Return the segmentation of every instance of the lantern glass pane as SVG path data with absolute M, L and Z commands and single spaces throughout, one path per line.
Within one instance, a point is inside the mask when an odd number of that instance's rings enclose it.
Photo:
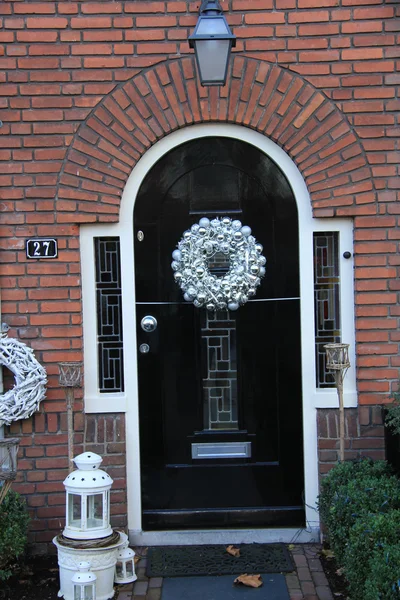
M 18 443 L 13 444 L 7 440 L 3 440 L 2 444 L 0 440 L 0 470 L 5 473 L 16 472 L 17 466 L 17 461 Z
M 74 494 L 68 494 L 68 524 L 73 527 L 80 528 L 81 526 L 81 496 Z
M 231 33 L 224 18 L 219 17 L 213 18 L 205 18 L 200 17 L 198 25 L 196 31 L 196 35 L 227 35 Z
M 202 82 L 223 82 L 225 78 L 226 68 L 228 62 L 231 43 L 231 40 L 196 40 L 196 50 L 200 75 Z
M 84 595 L 83 600 L 93 600 L 93 584 L 89 584 L 84 586 Z
M 79 585 L 74 585 L 74 600 L 81 600 L 82 598 L 82 593 L 81 595 L 82 587 Z
M 123 578 L 123 563 L 120 561 L 119 560 L 116 564 L 116 573 L 117 577 L 122 578 Z
M 87 501 L 87 527 L 92 528 L 103 527 L 103 494 L 96 494 L 88 496 Z
M 133 559 L 129 559 L 126 563 L 126 573 L 127 577 L 132 577 L 134 573 L 133 566 Z

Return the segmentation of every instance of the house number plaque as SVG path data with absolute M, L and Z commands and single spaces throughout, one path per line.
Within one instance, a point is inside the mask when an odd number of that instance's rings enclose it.
M 57 258 L 58 254 L 58 247 L 57 240 L 53 238 L 34 238 L 26 240 L 26 257 L 30 259 L 52 259 Z

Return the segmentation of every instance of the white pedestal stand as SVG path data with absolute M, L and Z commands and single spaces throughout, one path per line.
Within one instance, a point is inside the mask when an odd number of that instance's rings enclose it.
M 126 534 L 120 533 L 120 539 L 116 544 L 106 547 L 96 547 L 80 549 L 73 548 L 62 545 L 57 541 L 57 537 L 53 538 L 53 542 L 57 548 L 60 579 L 60 589 L 57 595 L 65 600 L 74 600 L 73 591 L 72 577 L 78 570 L 78 562 L 85 561 L 90 563 L 90 570 L 94 572 L 97 576 L 96 587 L 96 600 L 108 600 L 114 597 L 114 578 L 118 552 L 129 542 Z

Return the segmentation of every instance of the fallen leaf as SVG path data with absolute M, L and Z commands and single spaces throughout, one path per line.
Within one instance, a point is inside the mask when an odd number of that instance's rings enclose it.
M 338 576 L 342 576 L 344 572 L 344 568 L 342 567 L 338 569 L 337 568 L 336 573 Z
M 322 555 L 323 553 L 326 558 L 334 558 L 334 556 L 335 556 L 333 551 L 329 549 L 322 549 Z
M 242 574 L 234 580 L 234 584 L 238 584 L 240 583 L 246 586 L 250 587 L 257 588 L 263 585 L 262 579 L 260 574 L 256 575 L 254 575 Z
M 136 554 L 134 557 L 134 564 L 136 564 L 140 561 L 142 557 L 141 556 Z
M 240 550 L 239 548 L 235 548 L 233 545 L 229 545 L 226 549 L 227 552 L 232 556 L 236 557 L 240 557 Z

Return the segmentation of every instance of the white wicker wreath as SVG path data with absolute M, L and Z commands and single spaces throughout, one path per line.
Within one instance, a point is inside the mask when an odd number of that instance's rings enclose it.
M 198 224 L 192 225 L 191 229 L 184 232 L 183 236 L 172 254 L 173 261 L 171 265 L 174 272 L 174 277 L 184 294 L 184 299 L 198 307 L 204 306 L 211 311 L 227 309 L 236 310 L 256 294 L 256 288 L 261 284 L 261 279 L 265 274 L 266 259 L 262 254 L 263 248 L 251 234 L 251 228 L 243 225 L 239 220 L 233 220 L 228 217 L 216 218 L 210 221 L 207 217 L 202 217 Z M 218 263 L 218 258 L 223 258 L 229 265 L 227 272 L 218 275 L 210 271 L 209 262 Z
M 14 374 L 15 384 L 13 388 L 0 396 L 0 426 L 4 424 L 9 425 L 14 421 L 30 417 L 38 408 L 41 401 L 45 396 L 47 379 L 45 370 L 36 359 L 32 349 L 28 347 L 23 343 L 13 338 L 9 338 L 5 336 L 0 336 L 0 364 L 5 366 Z

